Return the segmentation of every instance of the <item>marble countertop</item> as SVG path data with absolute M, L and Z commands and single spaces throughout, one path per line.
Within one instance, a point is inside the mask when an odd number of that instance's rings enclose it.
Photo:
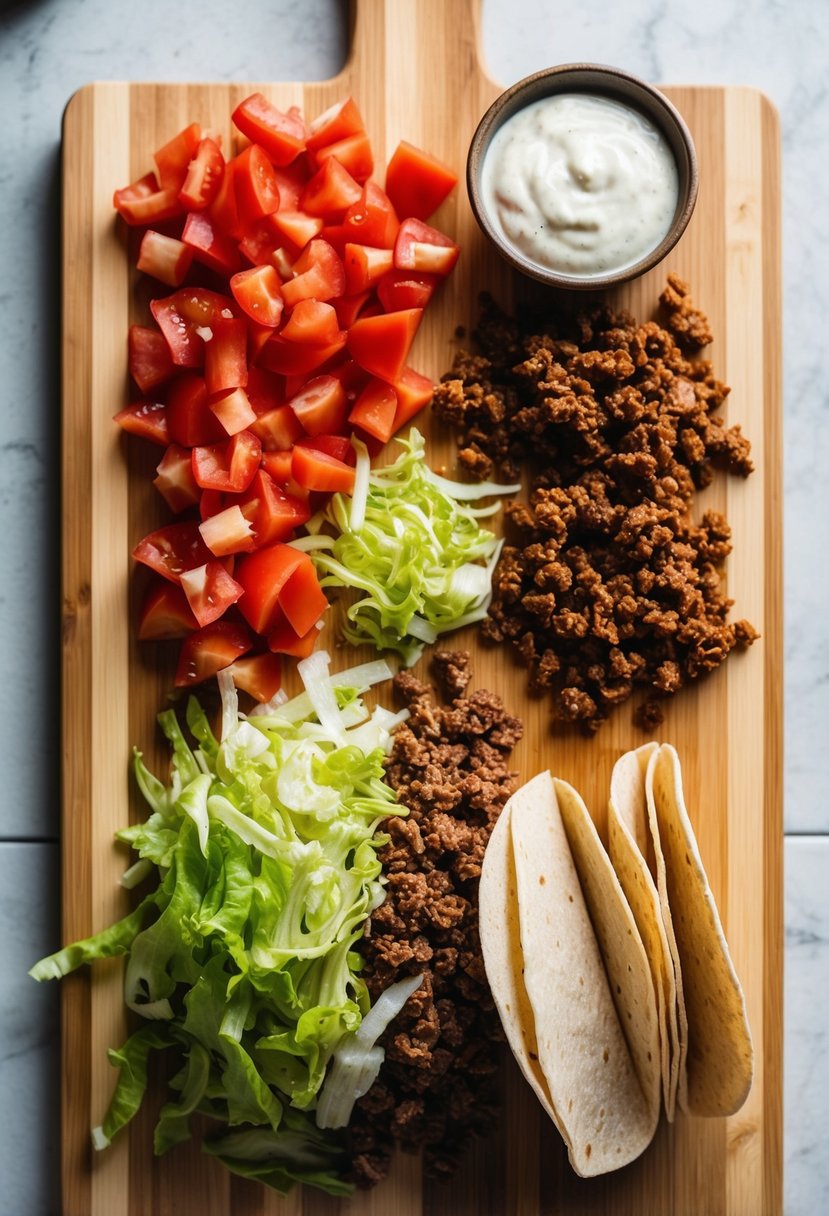
M 62 109 L 73 91 L 91 79 L 311 79 L 332 76 L 344 61 L 347 33 L 345 4 L 333 0 L 247 0 L 242 20 L 218 0 L 200 0 L 197 21 L 161 0 L 3 0 L 0 9 L 0 227 L 0 383 L 4 384 L 0 444 L 0 568 L 6 573 L 0 596 L 0 763 L 6 794 L 0 801 L 0 1096 L 0 1216 L 54 1216 L 58 1211 L 58 996 L 53 987 L 37 987 L 24 975 L 32 960 L 58 946 L 59 586 L 59 141 Z M 483 0 L 483 49 L 490 74 L 505 85 L 548 63 L 587 60 L 617 64 L 657 82 L 746 84 L 762 88 L 780 109 L 783 143 L 785 458 L 785 875 L 786 881 L 785 1216 L 812 1216 L 829 1211 L 829 1047 L 825 1012 L 829 1005 L 829 799 L 829 564 L 813 559 L 829 550 L 829 510 L 823 466 L 829 462 L 829 384 L 819 371 L 825 347 L 823 304 L 828 303 L 825 216 L 829 183 L 829 94 L 825 81 L 829 34 L 824 0 L 696 0 L 629 0 L 624 6 L 584 0 L 577 6 L 551 5 L 545 0 Z

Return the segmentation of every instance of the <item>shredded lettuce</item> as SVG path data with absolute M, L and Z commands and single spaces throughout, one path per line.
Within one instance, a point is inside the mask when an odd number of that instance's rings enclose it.
M 517 492 L 520 486 L 487 484 L 481 487 L 451 482 L 431 472 L 425 462 L 425 443 L 419 432 L 413 427 L 407 440 L 398 440 L 403 450 L 397 460 L 388 467 L 371 471 L 357 501 L 340 494 L 333 495 L 322 516 L 333 535 L 320 530 L 291 543 L 307 551 L 315 564 L 323 587 L 347 587 L 361 593 L 348 607 L 342 635 L 352 644 L 372 643 L 379 649 L 397 651 L 408 665 L 417 660 L 424 645 L 435 641 L 441 634 L 484 617 L 491 598 L 491 577 L 500 547 L 494 534 L 480 527 L 477 519 L 482 509 L 465 505 L 470 499 Z
M 385 897 L 378 851 L 388 838 L 377 831 L 387 816 L 406 813 L 383 778 L 384 747 L 398 716 L 363 706 L 359 690 L 389 670 L 377 664 L 355 668 L 351 687 L 328 675 L 326 655 L 305 668 L 307 692 L 264 715 L 240 718 L 234 692 L 224 688 L 220 739 L 195 699 L 187 707 L 192 746 L 171 709 L 158 716 L 173 751 L 168 784 L 149 774 L 138 751 L 134 758 L 136 779 L 151 809 L 146 821 L 118 833 L 139 855 L 128 876 L 156 874 L 156 888 L 122 921 L 37 963 L 30 972 L 37 979 L 59 978 L 86 962 L 126 954 L 125 1000 L 145 1022 L 109 1060 L 120 1071 L 110 1106 L 92 1140 L 103 1149 L 139 1109 L 146 1089 L 149 1052 L 165 1051 L 174 1058 L 170 1100 L 162 1107 L 153 1139 L 158 1154 L 189 1137 L 193 1112 L 221 1120 L 226 1129 L 203 1146 L 233 1170 L 284 1192 L 298 1180 L 342 1196 L 350 1187 L 342 1180 L 346 1155 L 340 1132 L 316 1128 L 313 1113 L 329 1064 L 343 1040 L 355 1034 L 370 1006 L 355 947 L 367 918 Z

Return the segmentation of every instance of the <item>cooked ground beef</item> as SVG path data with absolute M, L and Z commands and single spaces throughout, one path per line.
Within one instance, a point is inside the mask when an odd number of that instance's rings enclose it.
M 426 978 L 381 1039 L 387 1054 L 378 1080 L 356 1106 L 351 1122 L 354 1177 L 360 1186 L 371 1186 L 385 1176 L 396 1144 L 411 1152 L 423 1146 L 425 1167 L 433 1177 L 452 1174 L 471 1136 L 490 1130 L 498 1111 L 496 1072 L 502 1032 L 486 980 L 478 937 L 477 890 L 484 850 L 497 817 L 518 782 L 507 766 L 507 756 L 522 735 L 521 722 L 507 714 L 497 696 L 482 690 L 464 693 L 471 677 L 468 653 L 437 653 L 432 667 L 450 702 L 445 708 L 435 703 L 428 687 L 406 671 L 395 678 L 396 695 L 410 710 L 409 720 L 396 732 L 386 777 L 410 813 L 406 819 L 390 819 L 386 826 L 390 839 L 379 855 L 388 880 L 386 901 L 370 917 L 360 949 L 365 961 L 363 973 L 374 1001 L 385 987 L 408 975 L 423 973 Z
M 719 570 L 731 548 L 729 524 L 720 513 L 708 510 L 697 524 L 689 517 L 695 490 L 709 484 L 716 464 L 745 477 L 751 472 L 750 445 L 738 427 L 727 428 L 716 412 L 730 392 L 704 360 L 687 358 L 680 345 L 693 350 L 712 339 L 706 317 L 695 308 L 683 280 L 672 274 L 660 299 L 667 327 L 598 305 L 582 313 L 559 314 L 550 319 L 508 317 L 487 298 L 476 335 L 480 354 L 461 353 L 433 396 L 437 415 L 460 430 L 459 462 L 475 478 L 489 478 L 497 471 L 514 481 L 525 466 L 531 470 L 530 503 L 512 503 L 506 510 L 516 543 L 506 546 L 495 577 L 493 601 L 481 631 L 490 641 L 510 640 L 529 669 L 534 691 L 552 690 L 554 715 L 594 732 L 614 707 L 643 685 L 649 693 L 636 718 L 650 730 L 662 720 L 660 700 L 720 664 L 734 647 L 748 645 L 758 636 L 749 622 L 728 623 L 730 600 L 723 594 Z

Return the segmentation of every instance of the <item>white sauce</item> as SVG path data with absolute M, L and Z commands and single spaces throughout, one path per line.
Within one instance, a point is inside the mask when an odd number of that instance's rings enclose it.
M 485 208 L 508 242 L 539 267 L 577 276 L 601 275 L 633 265 L 660 243 L 672 224 L 678 197 L 678 173 L 673 155 L 662 133 L 639 112 L 611 99 L 587 94 L 560 94 L 539 100 L 518 111 L 496 132 L 485 154 L 480 180 Z

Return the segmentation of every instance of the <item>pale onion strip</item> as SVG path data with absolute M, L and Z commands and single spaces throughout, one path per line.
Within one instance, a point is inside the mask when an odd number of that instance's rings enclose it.
M 222 742 L 228 738 L 238 726 L 238 697 L 232 675 L 226 670 L 220 670 L 217 674 L 217 680 L 222 702 L 222 708 L 220 738 Z
M 337 702 L 335 690 L 329 674 L 330 658 L 326 651 L 316 651 L 298 663 L 297 668 L 319 722 L 329 733 L 332 739 L 344 744 L 346 729 Z
M 425 475 L 436 487 L 449 497 L 453 498 L 457 501 L 472 501 L 486 497 L 517 494 L 522 488 L 520 483 L 504 484 L 499 484 L 491 482 L 469 483 L 456 482 L 445 478 L 435 472 L 427 466 L 424 466 Z
M 138 885 L 141 881 L 150 874 L 153 868 L 153 864 L 148 858 L 144 858 L 138 860 L 125 871 L 119 880 L 120 885 L 126 889 L 131 889 Z
M 351 532 L 359 532 L 365 521 L 366 510 L 369 488 L 369 480 L 371 468 L 370 457 L 365 443 L 352 435 L 352 445 L 357 455 L 354 486 L 351 498 L 349 525 Z

